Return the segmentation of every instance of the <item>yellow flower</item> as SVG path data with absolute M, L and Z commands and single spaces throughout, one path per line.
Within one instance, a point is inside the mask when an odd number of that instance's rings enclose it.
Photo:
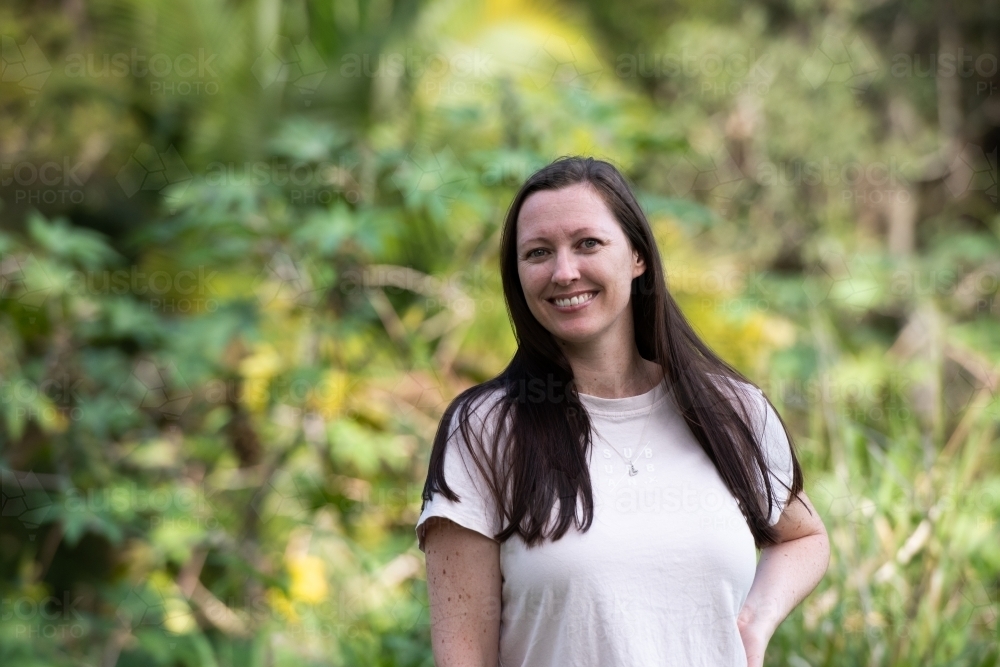
M 299 622 L 299 617 L 292 603 L 279 588 L 268 588 L 266 594 L 267 600 L 271 607 L 290 622 L 295 623 Z
M 282 360 L 273 345 L 265 343 L 257 346 L 253 354 L 242 360 L 239 369 L 242 376 L 248 379 L 269 379 L 278 373 L 282 366 Z
M 240 373 L 244 378 L 244 400 L 251 411 L 260 411 L 266 406 L 268 397 L 268 389 L 270 380 L 281 371 L 283 363 L 279 354 L 271 344 L 264 343 L 257 346 L 254 353 L 242 360 L 239 366 Z
M 328 591 L 324 562 L 320 557 L 309 555 L 301 555 L 286 558 L 286 566 L 291 577 L 290 594 L 292 600 L 299 600 L 312 604 L 317 604 L 327 599 Z
M 330 419 L 338 417 L 343 407 L 351 379 L 349 375 L 338 370 L 332 368 L 323 377 L 322 381 L 309 398 L 309 407 L 325 418 Z
M 168 598 L 164 604 L 164 625 L 167 630 L 174 634 L 187 634 L 196 630 L 198 626 L 188 604 L 183 599 L 177 598 Z

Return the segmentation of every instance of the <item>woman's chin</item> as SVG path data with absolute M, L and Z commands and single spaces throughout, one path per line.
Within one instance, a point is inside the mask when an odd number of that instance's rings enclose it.
M 595 335 L 595 331 L 593 327 L 585 326 L 576 326 L 564 327 L 556 327 L 552 332 L 554 337 L 563 343 L 572 345 L 586 343 L 592 340 Z

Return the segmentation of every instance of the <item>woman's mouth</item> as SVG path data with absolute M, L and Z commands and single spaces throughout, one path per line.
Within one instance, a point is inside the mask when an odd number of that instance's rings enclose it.
M 597 295 L 599 291 L 591 291 L 566 298 L 560 297 L 547 300 L 555 306 L 557 310 L 564 312 L 571 312 L 582 308 L 589 304 Z

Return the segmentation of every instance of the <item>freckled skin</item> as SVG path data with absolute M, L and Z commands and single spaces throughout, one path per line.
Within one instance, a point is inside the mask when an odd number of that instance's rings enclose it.
M 500 545 L 495 541 L 446 519 L 433 517 L 426 522 L 425 545 L 430 611 L 432 646 L 435 663 L 438 667 L 496 667 L 499 660 L 499 637 L 500 615 L 490 611 L 491 607 L 498 609 L 501 592 L 500 561 Z
M 789 502 L 776 525 L 779 543 L 763 549 L 756 569 L 754 581 L 738 618 L 738 624 L 748 659 L 748 667 L 762 667 L 767 644 L 777 627 L 798 604 L 816 587 L 828 568 L 830 555 L 829 539 L 823 522 L 804 491 Z

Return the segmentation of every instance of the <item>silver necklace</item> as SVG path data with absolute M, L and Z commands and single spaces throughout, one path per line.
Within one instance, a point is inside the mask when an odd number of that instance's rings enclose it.
M 606 439 L 594 428 L 596 434 L 597 432 L 598 437 L 611 447 L 624 460 L 629 464 L 628 472 L 629 476 L 634 476 L 638 474 L 638 470 L 634 466 L 632 458 L 627 458 L 623 455 Z M 653 396 L 653 400 L 646 418 L 639 440 L 639 444 L 643 444 L 643 440 L 648 423 L 657 399 L 654 386 Z M 639 455 L 648 448 L 648 442 L 635 454 L 634 458 L 638 458 Z

